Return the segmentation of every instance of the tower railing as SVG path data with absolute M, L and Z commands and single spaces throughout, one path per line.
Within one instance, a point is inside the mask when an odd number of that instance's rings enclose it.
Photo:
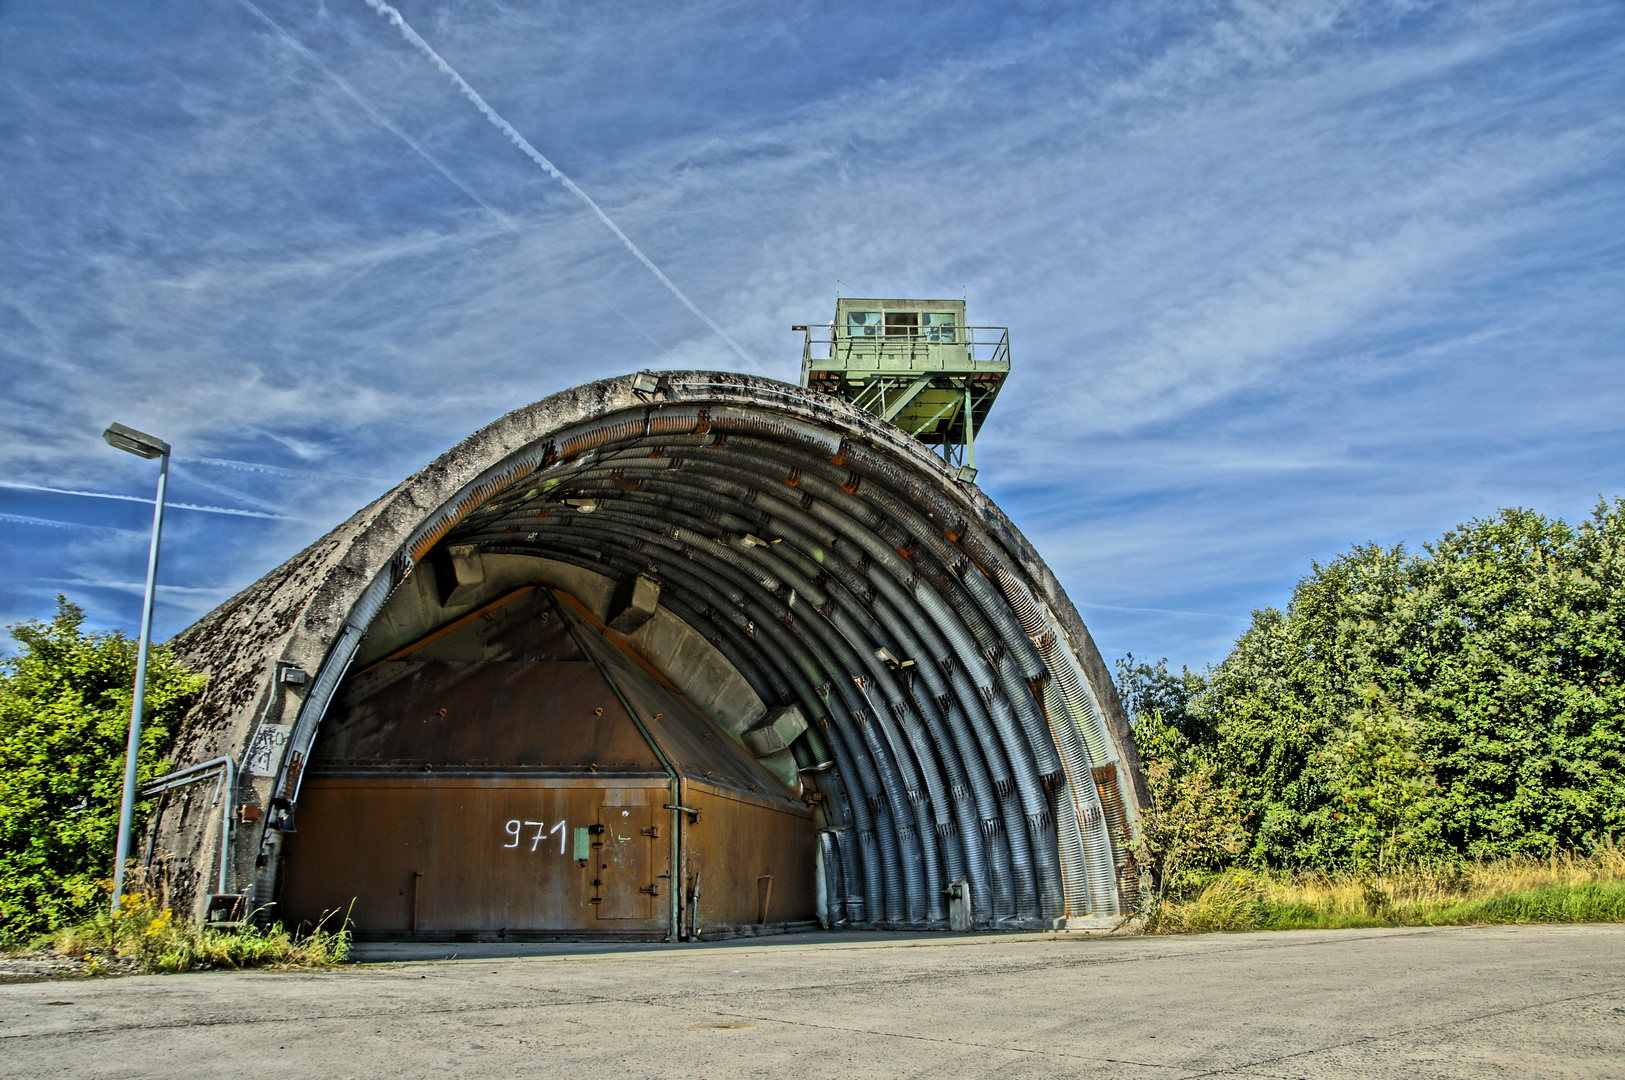
M 799 326 L 805 333 L 802 369 L 802 384 L 812 386 L 845 371 L 883 372 L 887 371 L 963 373 L 969 371 L 1008 368 L 1009 356 L 1008 327 L 985 326 L 862 327 L 867 333 L 855 333 L 849 328 L 834 323 Z

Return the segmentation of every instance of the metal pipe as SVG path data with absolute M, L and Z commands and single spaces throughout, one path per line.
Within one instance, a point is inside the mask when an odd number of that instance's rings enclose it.
M 221 782 L 216 788 L 215 801 L 219 802 L 223 793 L 225 804 L 222 815 L 217 893 L 228 893 L 230 879 L 231 841 L 234 830 L 233 808 L 238 791 L 238 771 L 234 760 L 229 756 L 221 756 L 165 775 L 144 785 L 141 793 L 143 798 L 205 779 L 217 771 L 222 772 Z
M 799 619 L 789 608 L 765 608 L 767 619 L 790 627 L 805 626 L 811 634 L 804 638 L 844 699 L 873 760 L 883 774 L 878 785 L 888 802 L 904 855 L 904 884 L 909 905 L 908 918 L 913 920 L 945 918 L 945 912 L 931 914 L 942 906 L 939 898 L 933 899 L 931 883 L 941 872 L 934 857 L 935 832 L 919 796 L 920 780 L 910 777 L 912 761 L 888 744 L 902 741 L 895 737 L 883 741 L 889 717 L 868 698 L 866 686 L 857 681 L 857 670 L 863 669 L 839 632 L 815 611 Z M 745 578 L 748 573 L 726 560 L 736 553 L 701 536 L 682 536 L 680 529 L 671 529 L 672 536 L 651 538 L 655 543 L 679 548 L 693 558 L 719 561 L 713 570 L 722 577 Z M 748 607 L 761 604 L 770 593 L 741 588 L 736 597 Z M 880 732 L 869 726 L 875 720 Z
M 819 831 L 819 839 L 824 870 L 825 905 L 829 921 L 828 930 L 846 919 L 843 917 L 845 908 L 844 898 L 845 888 L 842 863 L 838 850 L 838 837 L 836 832 L 826 828 Z
M 962 714 L 935 664 L 928 659 L 929 653 L 886 599 L 878 597 L 873 606 L 875 615 L 899 637 L 903 656 L 915 660 L 916 677 L 927 685 L 927 699 L 935 707 L 939 722 L 947 728 L 946 738 L 938 734 L 934 741 L 946 770 L 952 807 L 972 886 L 973 918 L 989 923 L 994 916 L 992 907 L 994 891 L 990 886 L 988 859 L 996 858 L 986 846 L 979 823 L 982 818 L 997 817 L 997 803 L 980 749 L 969 736 Z M 1008 852 L 1003 852 L 1004 871 L 1001 875 L 1000 895 L 1007 894 Z
M 943 874 L 935 855 L 936 831 L 930 818 L 931 807 L 921 791 L 919 776 L 912 774 L 913 763 L 899 744 L 903 741 L 893 732 L 888 732 L 888 739 L 905 770 L 904 785 L 911 794 L 918 829 L 916 842 L 929 849 L 922 853 L 927 870 L 923 889 L 911 890 L 918 896 L 922 891 L 929 918 L 938 919 L 944 917 L 932 899 L 941 891 L 932 885 Z M 766 588 L 783 590 L 780 583 L 766 577 L 734 548 L 714 542 L 711 537 L 692 534 L 682 527 L 669 527 L 667 531 L 672 539 L 684 545 L 684 552 L 692 557 L 717 557 L 741 573 L 751 575 Z M 837 627 L 840 633 L 833 635 L 823 632 L 821 622 L 815 618 L 808 624 L 835 654 L 838 664 L 850 677 L 855 660 L 868 661 L 872 677 L 880 680 L 880 686 L 889 689 L 893 713 L 907 701 L 896 693 L 890 677 L 871 656 L 872 650 L 860 647 L 858 658 L 846 651 L 845 639 L 859 638 L 849 628 Z M 866 703 L 852 703 L 854 716 L 873 716 L 885 730 L 891 721 L 886 712 Z M 592 518 L 605 525 L 618 518 L 610 503 L 604 503 Z M 781 621 L 787 619 L 788 613 L 782 610 L 773 614 Z M 630 517 L 625 523 L 630 528 L 642 523 Z M 903 813 L 901 803 L 893 808 L 894 816 Z M 884 751 L 873 755 L 882 761 L 886 758 Z M 938 783 L 939 792 L 936 801 L 945 806 Z M 744 544 L 745 552 L 761 551 Z M 896 787 L 881 781 L 881 788 Z M 934 765 L 928 754 L 923 759 Z M 865 730 L 860 720 L 860 730 Z M 742 596 L 731 597 L 740 600 Z
M 904 531 L 899 537 L 884 537 L 896 547 L 911 543 L 923 547 L 946 573 L 930 579 L 980 643 L 984 655 L 1001 643 L 1028 679 L 1041 676 L 1044 670 L 1033 646 L 1010 611 L 1008 601 L 996 592 L 960 550 L 952 548 L 924 517 L 879 483 L 855 484 L 847 471 L 822 463 L 792 464 L 783 457 L 783 450 L 761 440 L 740 440 L 752 454 L 765 454 L 785 462 L 798 473 L 798 484 L 882 534 L 895 523 Z M 1007 687 L 1007 693 L 1018 711 L 1043 777 L 1059 776 L 1060 762 L 1050 733 L 1033 706 L 1032 695 L 1026 688 Z M 983 616 L 992 622 L 995 633 L 979 624 Z M 732 453 L 735 459 L 750 460 L 744 451 Z M 913 558 L 914 566 L 923 568 L 920 558 Z M 841 486 L 843 476 L 853 491 Z
M 912 839 L 915 844 L 927 849 L 921 852 L 921 859 L 926 870 L 925 880 L 917 887 L 910 891 L 915 899 L 925 901 L 925 913 L 918 912 L 918 903 L 915 903 L 915 918 L 920 918 L 920 914 L 926 914 L 930 918 L 941 918 L 941 913 L 933 910 L 939 906 L 931 902 L 934 893 L 942 892 L 937 888 L 931 888 L 931 884 L 943 874 L 938 859 L 932 858 L 936 844 L 936 828 L 929 818 L 929 808 L 917 793 L 910 801 L 913 805 L 913 817 L 926 814 L 926 818 L 915 824 L 918 831 L 910 830 L 911 835 L 899 836 L 906 846 Z M 669 538 L 651 538 L 663 546 L 678 546 L 678 542 L 686 542 L 693 545 L 683 550 L 694 557 L 702 557 L 706 554 L 718 554 L 735 555 L 733 551 L 724 552 L 705 538 L 696 538 L 684 535 L 681 528 L 667 529 L 674 535 Z M 602 503 L 591 519 L 592 523 L 579 527 L 592 534 L 595 528 L 606 528 L 618 517 L 609 503 Z M 851 707 L 856 716 L 874 716 L 884 729 L 889 719 L 885 713 L 863 703 L 855 703 Z M 818 636 L 824 638 L 825 646 L 834 650 L 842 650 L 843 644 L 840 640 L 840 635 L 829 635 L 820 632 Z M 920 782 L 917 778 L 911 781 L 905 776 L 902 787 L 910 791 L 920 792 Z M 898 799 L 899 805 L 892 807 L 892 816 L 899 817 L 906 811 Z M 876 785 L 884 791 L 895 789 L 895 784 L 882 780 Z M 871 755 L 885 762 L 887 755 L 871 746 Z M 737 603 L 745 598 L 746 591 L 742 590 L 730 597 Z M 630 529 L 634 529 L 640 523 L 634 518 L 623 524 Z M 822 624 L 815 618 L 810 624 L 816 633 Z M 851 657 L 848 653 L 848 659 L 842 663 L 848 669 L 847 673 L 850 677 Z M 787 612 L 772 612 L 777 619 L 785 619 Z M 582 521 L 582 518 L 564 518 L 565 521 Z M 947 800 L 938 795 L 938 801 L 945 805 Z M 900 738 L 894 735 L 889 741 L 900 742 Z M 891 681 L 888 677 L 881 682 L 882 687 Z M 894 701 L 894 705 L 902 705 L 902 698 Z M 900 761 L 911 764 L 903 754 Z M 841 687 L 845 694 L 845 683 L 837 682 Z M 851 633 L 843 631 L 844 637 L 851 637 Z M 866 730 L 860 720 L 860 731 Z M 478 534 L 467 539 L 480 539 Z
M 905 501 L 923 515 L 937 530 L 963 548 L 977 566 L 991 573 L 1028 634 L 1042 654 L 1047 668 L 1083 700 L 1093 698 L 1068 649 L 1044 652 L 1044 643 L 1033 636 L 1045 621 L 1025 589 L 1015 584 L 1015 572 L 995 544 L 991 543 L 969 513 L 945 502 L 941 494 L 878 454 L 848 441 L 841 447 L 839 464 L 854 476 L 863 476 L 866 488 L 870 480 L 903 493 Z M 1102 720 L 1083 729 L 1102 743 L 1101 750 L 1114 757 Z M 1060 748 L 1065 754 L 1065 728 L 1085 718 L 1070 715 L 1059 724 L 1051 721 Z M 1093 786 L 1069 765 L 1070 785 L 1078 797 Z M 1024 601 L 1032 618 L 1038 620 L 1038 629 L 1031 628 L 1020 601 Z M 1079 905 L 1089 902 L 1083 896 L 1078 897 Z
M 866 843 L 861 852 L 870 908 L 878 912 L 883 910 L 885 893 L 883 864 L 888 862 L 884 852 L 874 851 L 875 825 L 869 814 L 870 799 L 860 793 L 857 799 L 845 800 Z M 567 548 L 562 550 L 550 549 L 551 556 L 589 569 L 601 571 L 606 563 L 619 564 L 623 570 L 641 569 L 635 562 L 618 554 L 612 556 L 602 548 L 598 558 L 589 558 Z M 770 665 L 788 676 L 801 687 L 799 694 L 808 713 L 817 717 L 825 711 L 817 695 L 800 680 L 796 664 L 783 655 Z M 851 760 L 841 739 L 833 744 L 836 753 L 838 771 L 851 782 L 861 784 L 863 773 Z M 865 922 L 865 897 L 849 895 L 847 899 L 854 922 Z M 692 582 L 667 576 L 668 588 L 675 592 L 692 591 Z M 750 640 L 758 647 L 775 653 L 779 647 L 776 643 L 759 638 Z M 718 602 L 718 598 L 707 589 L 701 601 L 708 608 Z M 712 621 L 720 629 L 731 630 L 729 623 Z M 669 601 L 667 594 L 663 593 L 663 600 Z M 723 608 L 731 606 L 723 600 Z
M 823 674 L 826 689 L 820 692 L 833 718 L 832 728 L 841 738 L 866 746 L 867 754 L 852 754 L 870 791 L 869 804 L 878 822 L 890 818 L 891 831 L 900 850 L 883 861 L 882 870 L 888 873 L 885 910 L 888 922 L 922 917 L 926 905 L 919 839 L 909 823 L 913 815 L 901 793 L 903 785 L 894 765 L 865 719 L 873 714 L 873 706 L 851 681 L 851 674 L 829 653 L 830 638 L 822 632 L 827 624 L 817 617 L 796 620 L 787 609 L 768 609 L 747 590 L 741 589 L 738 598 L 745 613 L 755 615 L 754 626 L 776 638 L 792 637 L 800 642 L 808 661 Z M 726 577 L 726 567 L 704 569 L 698 564 L 691 564 L 690 570 L 700 576 Z M 884 854 L 890 838 L 884 828 L 876 833 Z M 893 907 L 906 899 L 908 907 Z M 809 633 L 797 633 L 797 627 L 804 627 Z M 900 875 L 900 882 L 889 877 L 893 873 Z

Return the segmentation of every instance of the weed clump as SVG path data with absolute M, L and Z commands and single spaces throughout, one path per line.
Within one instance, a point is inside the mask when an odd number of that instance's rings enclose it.
M 300 937 L 276 923 L 264 928 L 249 923 L 227 928 L 200 927 L 179 919 L 150 894 L 137 892 L 122 897 L 119 912 L 113 913 L 105 906 L 90 917 L 58 929 L 31 942 L 26 952 L 52 954 L 75 962 L 78 972 L 87 975 L 122 973 L 171 973 L 215 969 L 269 968 L 278 969 L 322 969 L 342 963 L 349 959 L 351 939 L 347 924 L 334 930 L 320 926 Z
M 1512 858 L 1483 862 L 1387 869 L 1372 873 L 1309 873 L 1230 871 L 1187 881 L 1179 893 L 1162 897 L 1147 915 L 1146 930 L 1155 933 L 1534 923 L 1625 922 L 1625 852 L 1610 841 L 1591 853 L 1558 855 L 1547 859 Z

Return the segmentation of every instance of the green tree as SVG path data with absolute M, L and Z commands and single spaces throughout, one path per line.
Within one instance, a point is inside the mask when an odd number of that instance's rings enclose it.
M 1333 799 L 1327 811 L 1337 833 L 1348 839 L 1348 858 L 1354 869 L 1367 873 L 1390 862 L 1407 862 L 1432 853 L 1421 839 L 1419 831 L 1431 818 L 1437 786 L 1431 769 L 1416 750 L 1418 725 L 1410 710 L 1396 704 L 1376 686 L 1368 684 L 1358 692 L 1364 704 L 1347 714 L 1341 726 L 1331 731 L 1325 747 L 1318 754 L 1325 785 Z
M 1166 657 L 1154 664 L 1136 661 L 1133 653 L 1116 661 L 1116 683 L 1120 698 L 1131 719 L 1155 718 L 1192 744 L 1206 744 L 1212 741 L 1213 733 L 1204 716 L 1191 710 L 1192 703 L 1207 687 L 1206 678 L 1183 667 L 1178 675 L 1168 671 Z M 1159 756 L 1153 752 L 1148 757 Z
M 1259 609 L 1225 660 L 1202 677 L 1174 676 L 1161 665 L 1118 665 L 1143 758 L 1170 763 L 1167 781 L 1212 767 L 1211 787 L 1235 793 L 1246 839 L 1240 860 L 1257 866 L 1363 870 L 1392 857 L 1408 861 L 1506 856 L 1590 847 L 1625 824 L 1625 502 L 1603 500 L 1578 528 L 1520 508 L 1466 523 L 1415 553 L 1365 544 L 1318 565 L 1297 584 L 1287 610 Z
M 1131 717 L 1137 748 L 1146 768 L 1152 803 L 1141 819 L 1139 861 L 1151 870 L 1154 888 L 1159 896 L 1178 896 L 1200 881 L 1203 874 L 1229 866 L 1242 846 L 1243 834 L 1237 792 L 1216 782 L 1216 767 L 1212 759 L 1215 731 L 1191 706 L 1206 688 L 1206 679 L 1186 668 L 1176 675 L 1167 669 L 1165 658 L 1154 664 L 1137 662 L 1131 653 L 1116 663 L 1118 692 Z
M 1429 545 L 1412 595 L 1403 636 L 1405 672 L 1418 691 L 1419 752 L 1431 764 L 1441 788 L 1435 823 L 1438 847 L 1476 856 L 1543 853 L 1559 848 L 1582 847 L 1625 826 L 1625 510 L 1625 499 L 1599 503 L 1590 520 L 1575 528 L 1527 510 L 1505 510 L 1495 519 L 1468 523 Z
M 23 647 L 20 655 L 0 662 L 0 938 L 15 940 L 84 914 L 99 901 L 103 881 L 110 878 L 116 840 L 137 648 L 123 633 L 84 633 L 84 612 L 59 595 L 57 614 L 48 624 L 32 620 L 10 627 L 11 636 Z M 168 649 L 160 646 L 151 650 L 139 775 L 144 782 L 164 769 L 161 756 L 180 717 L 202 689 L 205 680 L 180 666 Z M 138 821 L 150 808 L 150 802 L 138 803 Z

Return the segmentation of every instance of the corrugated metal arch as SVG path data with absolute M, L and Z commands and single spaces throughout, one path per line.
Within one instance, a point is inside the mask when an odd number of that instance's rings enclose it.
M 1137 886 L 1127 848 L 1141 798 L 1138 758 L 1106 668 L 1070 602 L 1034 550 L 991 501 L 897 429 L 830 397 L 770 380 L 722 373 L 669 371 L 648 394 L 627 377 L 579 386 L 509 414 L 475 434 L 176 640 L 181 651 L 235 675 L 235 709 L 216 684 L 182 740 L 238 754 L 282 702 L 272 676 L 279 661 L 313 669 L 265 794 L 287 809 L 297 804 L 301 770 L 330 700 L 373 619 L 396 586 L 440 543 L 541 556 L 618 576 L 647 572 L 662 583 L 662 604 L 714 644 L 768 704 L 797 704 L 816 726 L 796 748 L 810 768 L 830 762 L 840 784 L 830 812 L 847 828 L 836 847 L 847 878 L 846 913 L 855 923 L 916 925 L 944 920 L 943 887 L 966 877 L 982 925 L 1118 915 L 1133 906 Z M 282 637 L 269 636 L 252 613 L 284 611 Z M 223 648 L 221 633 L 244 638 Z

